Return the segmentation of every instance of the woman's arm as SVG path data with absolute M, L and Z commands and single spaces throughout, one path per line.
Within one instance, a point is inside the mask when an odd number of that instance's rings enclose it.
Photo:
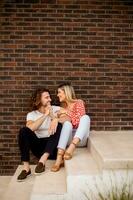
M 85 106 L 83 101 L 82 100 L 78 100 L 76 103 L 75 108 L 75 118 L 77 118 L 78 119 L 86 113 L 85 110 Z
M 67 110 L 63 108 L 62 107 L 58 113 L 57 112 L 58 120 L 60 123 L 64 123 L 66 121 L 71 121 L 71 117 L 70 119 L 69 115 L 67 115 Z
M 61 123 L 64 123 L 66 121 L 70 121 L 71 123 L 71 118 L 67 115 L 63 114 L 65 115 L 63 115 L 58 118 L 60 120 L 57 120 Z

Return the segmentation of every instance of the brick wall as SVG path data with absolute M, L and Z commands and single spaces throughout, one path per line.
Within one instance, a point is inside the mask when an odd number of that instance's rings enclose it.
M 31 94 L 34 89 L 40 86 L 47 86 L 51 91 L 52 97 L 55 99 L 57 85 L 65 81 L 71 82 L 75 89 L 78 98 L 85 100 L 87 111 L 91 117 L 91 129 L 100 130 L 129 130 L 133 129 L 133 107 L 132 103 L 133 95 L 133 64 L 132 66 L 133 56 L 132 52 L 133 30 L 133 5 L 132 1 L 120 0 L 112 1 L 108 0 L 30 0 L 2 0 L 0 6 L 0 82 L 1 86 L 0 101 L 0 174 L 12 174 L 20 162 L 20 157 L 17 142 L 18 129 L 25 124 L 25 118 L 26 114 L 29 110 L 29 106 L 28 102 Z

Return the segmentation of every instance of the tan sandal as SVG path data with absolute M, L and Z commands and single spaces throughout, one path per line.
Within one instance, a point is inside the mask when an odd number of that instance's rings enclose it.
M 58 165 L 54 164 L 51 169 L 52 172 L 55 172 L 59 171 L 61 167 L 64 167 L 64 160 L 62 163 Z
M 64 162 L 63 157 L 64 153 L 59 152 L 58 151 L 57 156 L 61 156 L 62 158 L 62 159 L 61 163 L 57 165 L 58 164 L 54 164 L 51 169 L 52 172 L 56 172 L 60 170 L 61 167 L 64 167 Z
M 65 154 L 64 155 L 64 159 L 66 160 L 70 160 L 71 159 L 73 155 L 66 150 Z M 76 149 L 76 144 L 73 142 L 69 145 L 73 144 L 75 147 Z

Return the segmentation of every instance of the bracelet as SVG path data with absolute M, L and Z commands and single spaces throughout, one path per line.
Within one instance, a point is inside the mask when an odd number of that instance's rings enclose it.
M 65 111 L 64 113 L 60 113 L 59 116 L 60 117 L 62 115 L 67 115 L 67 113 Z

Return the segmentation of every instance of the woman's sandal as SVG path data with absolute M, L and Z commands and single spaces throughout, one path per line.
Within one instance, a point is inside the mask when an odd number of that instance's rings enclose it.
M 61 163 L 57 165 L 58 164 L 54 164 L 51 169 L 52 172 L 56 172 L 60 170 L 61 167 L 64 167 L 64 160 L 62 159 L 62 161 Z M 59 152 L 57 155 L 58 156 L 62 156 L 62 157 L 63 159 L 63 155 L 63 154 Z
M 67 149 L 64 155 L 64 159 L 66 160 L 70 160 L 71 159 L 73 155 L 71 153 L 67 152 Z M 72 143 L 75 147 L 76 149 L 76 144 L 73 142 L 71 142 L 70 146 Z

